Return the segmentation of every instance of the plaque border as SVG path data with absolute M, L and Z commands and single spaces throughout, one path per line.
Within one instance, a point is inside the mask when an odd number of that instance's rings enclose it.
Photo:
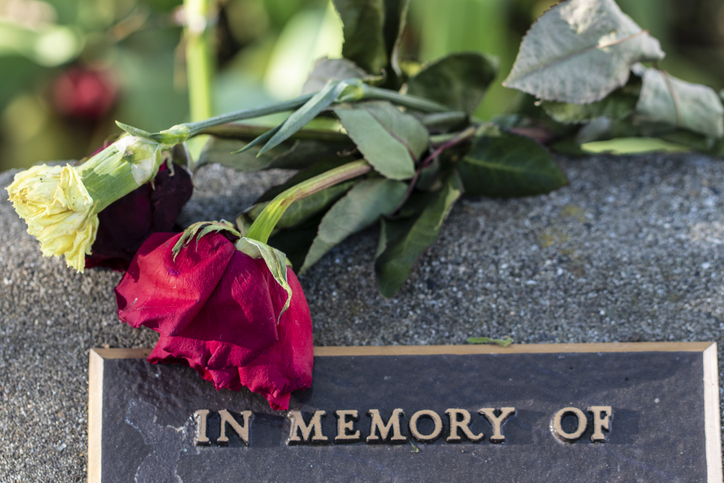
M 514 344 L 507 347 L 492 345 L 360 346 L 324 346 L 314 347 L 314 355 L 326 357 L 345 356 L 381 356 L 436 355 L 502 354 L 647 352 L 698 352 L 702 353 L 703 369 L 705 440 L 708 483 L 720 483 L 724 481 L 722 461 L 721 430 L 721 414 L 719 394 L 717 342 L 634 342 L 630 343 L 582 343 L 560 344 Z M 104 360 L 147 358 L 153 349 L 141 348 L 93 348 L 89 352 L 88 453 L 88 483 L 101 482 L 103 375 Z

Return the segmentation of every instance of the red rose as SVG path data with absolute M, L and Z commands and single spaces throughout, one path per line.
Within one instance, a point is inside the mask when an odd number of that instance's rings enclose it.
M 100 266 L 122 271 L 127 270 L 134 255 L 144 241 L 154 232 L 167 232 L 172 231 L 176 220 L 186 202 L 190 199 L 193 189 L 191 178 L 187 171 L 178 165 L 174 166 L 174 175 L 163 163 L 152 183 L 147 183 L 115 202 L 99 213 L 99 226 L 91 255 L 86 255 L 85 268 Z
M 104 116 L 114 106 L 117 96 L 116 84 L 109 72 L 86 66 L 81 67 L 72 67 L 61 73 L 54 81 L 52 87 L 52 96 L 54 105 L 62 115 L 89 121 L 96 121 Z
M 141 246 L 116 290 L 119 318 L 135 328 L 143 325 L 159 332 L 160 338 L 148 360 L 153 363 L 179 363 L 192 367 L 205 379 L 213 382 L 216 389 L 227 388 L 237 390 L 242 386 L 263 395 L 275 410 L 288 409 L 290 392 L 311 386 L 313 359 L 311 316 L 299 282 L 291 269 L 287 269 L 287 278 L 293 294 L 290 307 L 279 317 L 287 299 L 287 293 L 272 276 L 263 259 L 254 259 L 238 250 L 232 242 L 219 233 L 211 233 L 191 242 L 174 257 L 172 249 L 182 234 L 155 233 Z

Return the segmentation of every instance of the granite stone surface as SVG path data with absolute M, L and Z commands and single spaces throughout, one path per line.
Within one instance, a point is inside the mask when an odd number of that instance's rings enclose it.
M 438 243 L 422 256 L 399 295 L 387 301 L 376 293 L 372 263 L 377 233 L 375 229 L 353 237 L 329 253 L 300 279 L 311 308 L 317 345 L 463 344 L 468 336 L 513 337 L 517 343 L 648 341 L 718 341 L 723 358 L 721 339 L 724 329 L 724 161 L 695 154 L 560 159 L 571 185 L 547 196 L 509 200 L 465 198 L 452 211 Z M 2 193 L 0 205 L 0 481 L 82 481 L 86 480 L 88 351 L 92 347 L 151 347 L 157 338 L 151 330 L 135 330 L 117 321 L 113 288 L 121 278 L 117 272 L 89 269 L 83 276 L 66 267 L 64 261 L 44 257 Z M 211 165 L 200 170 L 195 177 L 196 192 L 181 217 L 184 224 L 206 219 L 232 219 L 270 184 L 288 175 L 272 172 L 245 176 Z M 0 173 L 1 187 L 11 183 L 13 172 Z

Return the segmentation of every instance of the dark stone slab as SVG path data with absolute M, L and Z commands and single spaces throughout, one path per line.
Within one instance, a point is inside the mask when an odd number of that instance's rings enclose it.
M 465 479 L 477 481 L 704 481 L 721 482 L 716 344 L 653 344 L 622 344 L 627 351 L 621 353 L 615 344 L 519 347 L 512 350 L 464 346 L 408 348 L 390 347 L 349 349 L 365 355 L 344 355 L 344 348 L 321 349 L 315 359 L 313 388 L 293 394 L 290 409 L 301 411 L 308 421 L 315 411 L 325 410 L 321 425 L 329 443 L 288 445 L 291 423 L 286 412 L 274 412 L 262 397 L 248 392 L 216 391 L 187 367 L 151 365 L 139 357 L 139 352 L 100 350 L 91 352 L 89 481 L 117 482 L 214 481 L 284 481 L 436 481 Z M 369 409 L 378 409 L 386 422 L 395 408 L 402 408 L 402 444 L 366 444 L 370 430 Z M 581 438 L 564 444 L 551 433 L 552 416 L 565 407 L 580 408 L 587 416 L 587 427 Z M 411 437 L 408 424 L 415 412 L 426 409 L 437 412 L 443 422 L 442 436 L 432 443 L 420 442 Z M 446 409 L 466 409 L 471 415 L 470 428 L 474 434 L 485 433 L 481 441 L 446 442 L 451 429 Z M 226 409 L 242 424 L 242 411 L 252 411 L 248 447 L 227 424 L 228 446 L 219 446 L 220 410 Z M 362 441 L 349 444 L 334 444 L 337 428 L 336 410 L 358 410 L 359 418 L 352 432 L 360 430 Z M 491 443 L 492 427 L 478 409 L 512 407 L 517 411 L 502 426 L 505 443 Z M 604 443 L 591 443 L 594 424 L 590 406 L 611 406 L 613 413 Z M 208 446 L 196 446 L 197 422 L 195 411 L 209 409 L 207 424 Z M 418 428 L 424 435 L 433 429 L 431 420 L 422 417 Z M 563 418 L 563 431 L 575 431 L 575 417 Z

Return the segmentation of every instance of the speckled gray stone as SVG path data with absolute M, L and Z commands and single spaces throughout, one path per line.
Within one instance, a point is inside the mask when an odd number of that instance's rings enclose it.
M 720 343 L 724 329 L 724 161 L 695 154 L 561 159 L 572 185 L 547 196 L 514 200 L 464 198 L 454 209 L 437 244 L 422 256 L 399 296 L 387 301 L 376 293 L 372 266 L 377 230 L 355 236 L 323 257 L 301 280 L 313 317 L 316 345 L 461 344 L 470 336 L 513 337 L 517 343 L 714 340 Z M 43 258 L 3 193 L 0 206 L 0 481 L 84 481 L 86 468 L 88 348 L 95 347 L 152 347 L 156 334 L 148 330 L 135 330 L 117 321 L 113 289 L 121 275 L 97 269 L 80 276 L 60 260 Z M 182 216 L 183 224 L 210 218 L 232 219 L 271 183 L 285 175 L 273 172 L 244 176 L 213 166 L 204 168 L 195 176 L 196 192 Z M 0 187 L 11 183 L 12 173 L 0 173 Z

